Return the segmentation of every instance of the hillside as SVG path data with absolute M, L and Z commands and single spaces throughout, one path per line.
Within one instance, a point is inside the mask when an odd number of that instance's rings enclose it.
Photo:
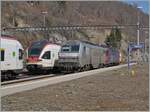
M 79 1 L 75 2 L 71 1 L 65 2 L 66 1 L 58 2 L 51 2 L 49 1 L 45 2 L 39 1 L 41 2 L 29 2 L 25 1 L 21 2 L 17 2 L 3 1 L 1 5 L 2 5 L 1 16 L 1 21 L 2 27 L 15 27 L 33 26 L 36 27 L 43 26 L 43 15 L 40 13 L 43 11 L 47 11 L 48 13 L 46 16 L 46 26 L 53 26 L 57 25 L 61 26 L 66 25 L 85 25 L 116 24 L 136 24 L 137 22 L 137 15 L 139 11 L 140 21 L 142 25 L 148 26 L 149 24 L 149 15 L 145 14 L 139 10 L 134 6 L 129 5 L 124 3 L 125 2 L 113 1 L 98 1 L 92 2 L 88 1 L 88 2 Z M 81 30 L 72 32 L 70 31 L 61 31 L 49 32 L 48 34 L 43 32 L 16 32 L 12 34 L 17 37 L 18 41 L 19 39 L 25 48 L 32 42 L 32 41 L 43 38 L 51 38 L 52 40 L 56 39 L 62 41 L 70 39 L 82 39 L 91 41 L 98 44 L 103 44 L 104 41 L 107 35 L 109 34 L 110 30 L 108 29 L 100 29 L 98 30 Z M 126 50 L 128 40 L 129 41 L 136 41 L 136 29 L 130 28 L 128 28 L 123 30 L 122 31 L 123 38 L 122 43 L 122 50 Z M 148 34 L 147 36 L 142 30 L 140 33 L 140 40 L 144 42 L 146 37 L 147 38 L 148 38 Z M 13 16 L 15 20 L 13 23 Z

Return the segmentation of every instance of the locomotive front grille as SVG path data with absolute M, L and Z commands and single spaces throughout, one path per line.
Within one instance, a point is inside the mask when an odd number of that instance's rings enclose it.
M 77 57 L 61 57 L 60 59 L 59 57 L 58 63 L 60 68 L 67 70 L 78 69 L 80 65 L 79 62 L 79 58 Z
M 59 62 L 70 63 L 76 63 L 80 60 L 77 58 L 71 58 L 69 59 L 61 58 L 60 57 Z
M 77 62 L 59 62 L 59 67 L 63 68 L 64 69 L 75 69 L 79 68 L 79 63 Z

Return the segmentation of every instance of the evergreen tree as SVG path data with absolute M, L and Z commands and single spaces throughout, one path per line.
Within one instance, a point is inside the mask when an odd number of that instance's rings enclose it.
M 105 43 L 107 46 L 120 49 L 121 45 L 121 41 L 122 37 L 121 32 L 118 28 L 112 28 L 112 30 L 111 31 L 109 36 L 108 34 L 105 40 Z

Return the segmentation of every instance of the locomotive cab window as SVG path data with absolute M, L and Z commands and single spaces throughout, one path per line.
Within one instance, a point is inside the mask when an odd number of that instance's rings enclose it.
M 51 53 L 52 52 L 48 51 L 44 53 L 42 57 L 44 59 L 51 59 Z
M 71 51 L 74 52 L 78 52 L 79 50 L 79 45 L 72 45 L 71 47 Z
M 79 47 L 81 46 L 78 45 L 64 45 L 63 47 L 62 45 L 62 50 L 60 51 L 65 52 L 78 52 L 79 51 Z
M 69 52 L 70 50 L 70 49 L 69 45 L 66 45 L 62 46 L 62 51 L 65 52 Z
M 27 55 L 31 56 L 35 55 L 33 56 L 39 56 L 41 52 L 41 49 L 37 48 L 32 48 L 29 50 L 29 54 Z
M 19 60 L 23 59 L 23 50 L 21 49 L 19 49 Z
M 3 50 L 1 50 L 1 61 L 4 61 L 5 53 L 5 51 Z

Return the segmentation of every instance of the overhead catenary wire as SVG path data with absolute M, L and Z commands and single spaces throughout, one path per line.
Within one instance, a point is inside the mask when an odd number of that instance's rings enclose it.
M 66 26 L 68 25 L 64 26 L 58 26 L 42 27 L 6 27 L 2 28 L 2 30 L 9 31 L 11 30 L 16 31 L 52 31 L 67 30 L 72 30 L 70 31 L 75 30 L 79 30 L 83 29 L 87 30 L 90 29 L 88 30 L 93 29 L 91 30 L 98 29 L 109 29 L 116 28 L 120 29 L 133 28 L 137 28 L 145 30 L 149 29 L 149 26 L 145 26 L 141 25 L 142 26 L 137 27 L 137 25 L 133 24 L 117 25 L 104 25 L 100 24 L 102 25 L 76 25 L 72 26 L 70 25 Z

